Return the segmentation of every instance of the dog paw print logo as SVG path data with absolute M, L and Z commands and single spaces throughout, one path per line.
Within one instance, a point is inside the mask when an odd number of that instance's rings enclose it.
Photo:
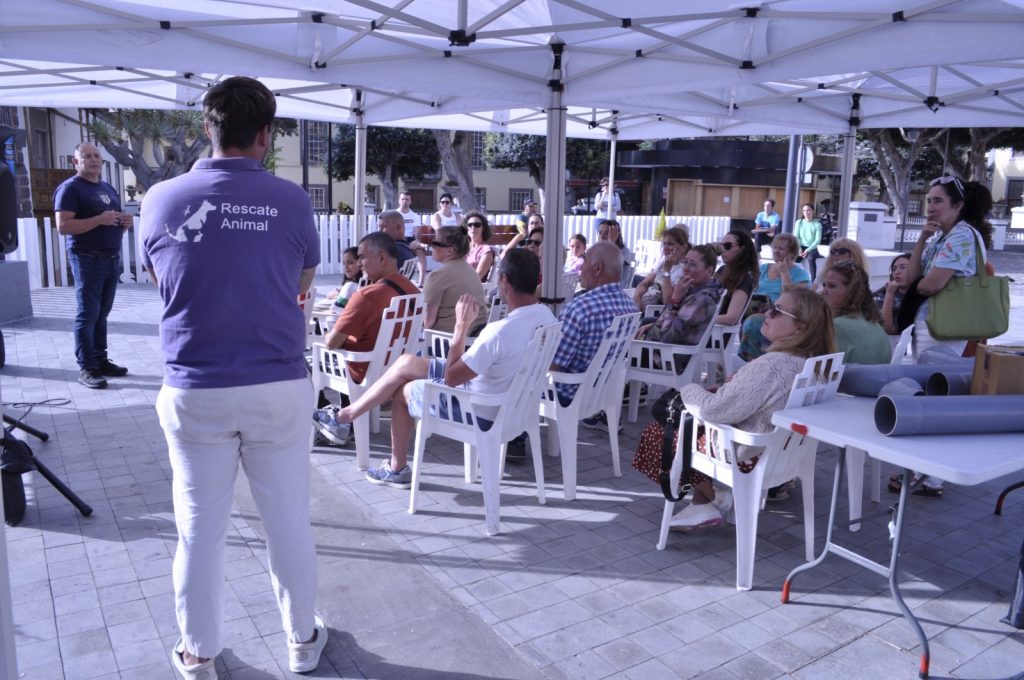
M 198 209 L 190 214 L 186 208 L 186 218 L 184 222 L 173 231 L 170 226 L 165 225 L 165 229 L 170 237 L 179 242 L 185 243 L 186 242 L 199 243 L 202 238 L 202 230 L 209 212 L 215 209 L 215 206 L 204 199 Z

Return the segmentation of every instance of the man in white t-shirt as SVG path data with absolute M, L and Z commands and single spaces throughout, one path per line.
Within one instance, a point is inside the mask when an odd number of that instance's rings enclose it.
M 479 304 L 473 295 L 462 295 L 456 307 L 456 323 L 448 359 L 433 359 L 405 354 L 361 397 L 335 414 L 337 422 L 349 423 L 372 408 L 392 400 L 391 439 L 392 443 L 391 458 L 378 467 L 369 469 L 365 475 L 370 482 L 408 489 L 411 484 L 411 469 L 407 464 L 407 453 L 416 421 L 423 413 L 423 386 L 426 380 L 441 382 L 449 386 L 465 386 L 469 391 L 485 394 L 501 394 L 506 393 L 521 363 L 528 344 L 538 328 L 557 321 L 548 308 L 537 303 L 534 294 L 540 278 L 540 263 L 538 257 L 524 248 L 507 252 L 500 263 L 498 291 L 508 305 L 509 313 L 505 319 L 487 325 L 470 347 L 466 348 L 466 340 L 479 311 Z M 482 422 L 488 415 L 482 408 L 478 417 Z
M 411 210 L 411 195 L 407 192 L 402 192 L 399 197 L 399 207 L 398 212 L 403 216 L 405 241 L 409 243 L 416 239 L 417 233 L 417 229 L 421 224 L 421 220 L 419 215 Z
M 609 195 L 608 188 L 609 182 L 608 178 L 602 178 L 600 182 L 600 190 L 594 200 L 594 206 L 596 210 L 594 221 L 595 230 L 599 227 L 601 222 L 607 219 L 614 219 L 621 210 L 621 201 L 617 193 L 612 193 L 610 198 L 611 208 L 611 212 L 609 212 Z

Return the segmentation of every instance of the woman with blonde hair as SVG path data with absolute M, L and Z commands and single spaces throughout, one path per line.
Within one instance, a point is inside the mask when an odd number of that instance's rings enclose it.
M 679 393 L 687 409 L 694 413 L 695 419 L 731 425 L 746 431 L 764 433 L 772 430 L 771 417 L 774 412 L 784 408 L 794 381 L 808 358 L 836 352 L 836 345 L 831 311 L 822 298 L 808 288 L 786 288 L 766 313 L 762 332 L 771 342 L 766 353 L 740 368 L 730 381 L 715 389 L 707 389 L 697 383 L 684 386 Z M 721 526 L 732 507 L 732 494 L 730 489 L 716 490 L 710 478 L 696 471 L 690 471 L 690 481 L 693 486 L 692 502 L 675 514 L 671 523 L 673 529 L 687 531 Z M 739 465 L 742 473 L 749 473 L 757 463 L 758 447 L 740 446 L 737 454 L 744 460 Z M 690 456 L 691 437 L 684 439 L 684 455 Z
M 470 248 L 470 238 L 464 226 L 443 226 L 438 229 L 431 244 L 435 261 L 441 263 L 441 267 L 429 274 L 423 288 L 425 307 L 424 328 L 452 332 L 455 325 L 455 306 L 462 294 L 469 294 L 476 298 L 480 309 L 476 322 L 470 327 L 475 328 L 486 324 L 487 312 L 484 290 L 477 273 L 465 260 Z
M 760 331 L 764 318 L 764 310 L 781 295 L 783 290 L 792 286 L 808 287 L 812 281 L 806 269 L 795 263 L 800 250 L 799 242 L 793 234 L 783 233 L 776 236 L 771 244 L 774 262 L 760 265 L 758 285 L 755 290 L 752 305 L 741 329 L 741 337 L 739 356 L 746 361 L 752 360 L 765 352 L 768 343 Z
M 677 225 L 666 230 L 662 237 L 662 258 L 654 270 L 645 276 L 635 289 L 633 295 L 634 302 L 642 312 L 647 305 L 667 304 L 673 289 L 682 279 L 684 275 L 683 259 L 690 248 L 689 235 L 684 225 Z
M 843 261 L 823 271 L 821 294 L 832 311 L 838 351 L 844 351 L 844 364 L 887 364 L 890 360 L 892 347 L 887 335 L 881 324 L 881 317 L 869 286 L 867 273 L 852 261 Z
M 819 270 L 819 274 L 813 284 L 812 289 L 820 293 L 821 283 L 823 272 L 835 264 L 846 261 L 851 261 L 870 275 L 867 258 L 862 248 L 857 242 L 847 238 L 842 238 L 834 241 L 830 246 L 829 253 Z

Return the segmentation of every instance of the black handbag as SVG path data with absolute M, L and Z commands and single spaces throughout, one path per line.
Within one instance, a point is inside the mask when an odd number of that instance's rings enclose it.
M 672 502 L 683 500 L 691 489 L 690 481 L 690 459 L 685 442 L 687 438 L 692 436 L 693 416 L 685 412 L 681 396 L 677 390 L 669 388 L 652 406 L 652 414 L 656 421 L 662 425 L 661 469 L 657 478 L 665 499 Z M 675 453 L 675 442 L 677 430 L 682 438 L 683 458 L 680 478 L 679 495 L 675 494 L 671 484 L 670 471 Z M 679 428 L 680 422 L 684 427 Z

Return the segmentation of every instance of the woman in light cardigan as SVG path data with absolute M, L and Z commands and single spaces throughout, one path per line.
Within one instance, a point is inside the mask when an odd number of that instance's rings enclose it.
M 696 419 L 723 424 L 730 424 L 746 431 L 764 433 L 772 430 L 771 415 L 785 406 L 795 378 L 799 374 L 808 358 L 835 352 L 835 339 L 831 312 L 821 297 L 806 288 L 790 288 L 785 290 L 767 314 L 761 332 L 773 342 L 767 353 L 740 368 L 730 381 L 712 391 L 697 383 L 684 386 L 679 393 L 687 409 L 694 412 Z M 699 472 L 692 470 L 690 479 L 694 491 L 691 503 L 675 514 L 671 523 L 673 529 L 686 531 L 721 526 L 732 507 L 732 494 L 730 489 L 716 490 L 711 479 Z M 757 463 L 758 447 L 739 446 L 738 455 L 744 460 L 740 464 L 741 472 L 749 473 Z M 684 439 L 684 455 L 689 455 L 690 438 Z

